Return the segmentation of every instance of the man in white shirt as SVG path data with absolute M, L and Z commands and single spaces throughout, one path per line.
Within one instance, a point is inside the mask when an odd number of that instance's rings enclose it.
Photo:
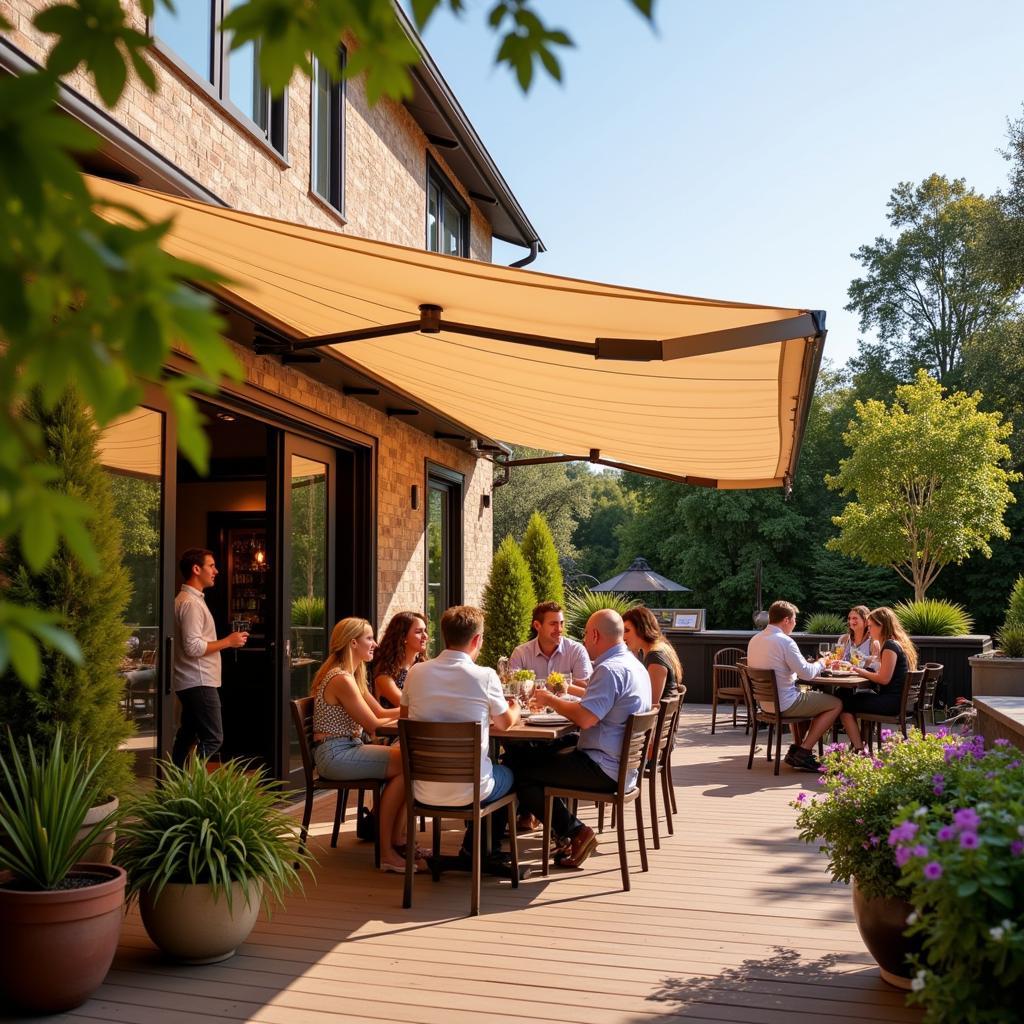
M 564 635 L 564 616 L 562 608 L 556 601 L 541 602 L 533 609 L 532 626 L 536 637 L 516 647 L 509 660 L 509 670 L 530 669 L 539 678 L 545 678 L 552 672 L 559 672 L 565 675 L 572 674 L 574 686 L 580 684 L 580 695 L 592 671 L 592 664 L 584 645 Z
M 489 724 L 508 729 L 520 720 L 518 705 L 503 695 L 500 681 L 494 669 L 475 665 L 482 643 L 484 618 L 481 610 L 471 606 L 456 606 L 446 610 L 440 620 L 445 649 L 435 659 L 413 665 L 408 672 L 402 692 L 400 717 L 416 721 L 447 722 L 479 721 L 481 725 L 480 782 L 481 803 L 486 804 L 506 795 L 513 787 L 513 773 L 506 765 L 492 763 L 489 754 Z M 462 806 L 473 801 L 472 784 L 416 781 L 415 798 L 425 803 L 446 806 Z M 463 855 L 472 851 L 472 829 L 470 825 L 463 840 Z
M 790 602 L 776 600 L 768 610 L 769 622 L 765 629 L 752 637 L 748 644 L 747 663 L 750 668 L 774 671 L 777 682 L 782 718 L 813 718 L 802 740 L 793 726 L 795 742 L 790 746 L 785 758 L 786 764 L 799 770 L 820 772 L 821 767 L 812 751 L 819 738 L 831 727 L 843 706 L 837 697 L 817 691 L 800 691 L 796 684 L 797 678 L 807 681 L 817 678 L 824 666 L 822 662 L 808 663 L 790 635 L 796 627 L 798 608 Z
M 214 619 L 206 604 L 203 591 L 213 586 L 218 573 L 213 553 L 206 549 L 193 548 L 185 551 L 178 563 L 184 582 L 175 600 L 174 610 L 177 627 L 177 638 L 172 666 L 173 686 L 181 705 L 181 719 L 172 750 L 172 762 L 182 768 L 194 743 L 200 757 L 209 758 L 218 752 L 224 739 L 219 689 L 221 685 L 221 649 L 240 648 L 247 642 L 248 632 L 233 632 L 221 640 L 217 639 Z

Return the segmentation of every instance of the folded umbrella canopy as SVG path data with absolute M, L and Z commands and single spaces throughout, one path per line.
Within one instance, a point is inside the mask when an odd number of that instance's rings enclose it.
M 469 433 L 675 480 L 725 488 L 788 486 L 793 475 L 825 337 L 823 312 L 702 299 L 587 282 L 457 258 L 316 229 L 93 178 L 89 183 L 97 200 L 131 206 L 152 220 L 174 219 L 163 247 L 176 256 L 213 267 L 230 280 L 216 291 L 226 302 L 254 315 L 275 332 L 263 351 L 284 354 L 312 348 L 332 348 L 343 361 L 464 427 Z M 127 221 L 125 212 L 113 204 L 101 213 L 113 220 Z

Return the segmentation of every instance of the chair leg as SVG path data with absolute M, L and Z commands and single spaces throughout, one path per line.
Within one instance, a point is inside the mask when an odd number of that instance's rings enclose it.
M 617 816 L 617 805 L 613 804 L 611 806 L 611 826 L 615 828 Z
M 336 848 L 337 844 L 340 826 L 343 819 L 344 808 L 347 803 L 348 789 L 339 789 L 337 797 L 331 843 L 331 848 Z
M 738 705 L 736 701 L 732 701 L 732 724 L 735 728 L 737 724 L 737 717 Z
M 475 814 L 474 819 L 475 833 L 473 847 L 470 916 L 478 916 L 480 912 L 480 902 L 482 855 L 483 846 L 486 841 L 481 814 Z
M 382 792 L 382 786 L 374 789 L 375 808 L 379 812 L 374 815 L 374 862 L 377 869 L 381 867 L 381 850 L 382 846 L 381 827 L 379 809 Z M 410 830 L 407 834 L 407 849 L 415 846 L 411 838 L 415 834 Z M 414 819 L 407 822 L 407 828 L 414 827 Z M 386 841 L 391 841 L 389 836 Z
M 598 832 L 603 834 L 605 813 L 605 804 L 601 802 L 598 806 Z
M 772 755 L 773 740 L 775 732 L 775 727 L 774 723 L 769 723 L 768 728 L 767 749 L 766 760 L 771 763 Z M 781 746 L 781 738 L 782 730 L 780 726 L 779 733 L 779 741 Z
M 403 909 L 411 908 L 412 901 L 413 879 L 415 867 L 415 844 L 412 840 L 413 831 L 415 824 L 412 796 L 410 792 L 407 796 L 407 834 L 403 896 Z M 378 848 L 379 846 L 379 826 L 378 828 Z
M 674 835 L 673 815 L 674 811 L 671 805 L 671 800 L 672 788 L 669 782 L 668 765 L 666 762 L 661 769 L 661 779 L 663 795 L 663 800 L 666 810 L 666 825 L 669 835 Z
M 782 747 L 784 727 L 780 721 L 777 730 L 777 741 L 773 775 L 778 776 L 780 772 L 781 751 Z M 769 760 L 771 760 L 771 746 L 769 743 Z
M 346 821 L 347 813 L 347 807 L 350 790 L 346 789 L 339 791 L 339 797 L 341 800 L 341 815 L 340 820 L 342 824 Z
M 665 763 L 663 767 L 663 777 L 668 795 L 671 805 L 672 814 L 677 814 L 677 808 L 676 799 L 672 777 L 672 771 L 671 750 L 668 751 Z
M 435 859 L 440 856 L 441 848 L 441 818 L 435 816 L 432 820 L 432 855 Z
M 313 803 L 313 787 L 308 785 L 306 795 L 302 824 L 300 832 L 299 853 L 305 852 Z M 297 861 L 294 867 L 299 868 Z
M 657 765 L 651 767 L 651 773 L 649 783 L 649 790 L 651 809 L 651 814 L 652 834 L 654 849 L 656 850 L 660 849 L 660 843 L 659 826 L 657 806 Z
M 713 689 L 712 702 L 712 713 L 711 734 L 714 735 L 716 730 L 716 722 L 718 703 L 718 698 L 717 693 Z
M 516 827 L 517 813 L 517 801 L 513 800 L 507 807 L 509 842 L 512 872 L 512 888 L 519 888 L 519 865 Z
M 750 745 L 747 767 L 748 771 L 752 769 L 755 751 L 758 730 L 756 722 L 750 732 Z
M 551 838 L 551 825 L 553 806 L 553 798 L 545 792 L 545 811 L 542 834 L 542 876 L 547 877 L 549 873 L 550 850 Z
M 642 793 L 639 793 L 635 803 L 635 810 L 640 851 L 641 863 L 641 870 L 646 873 L 649 869 L 642 805 Z M 624 805 L 621 812 L 624 817 Z
M 629 877 L 624 818 L 624 814 L 619 814 L 617 818 L 617 828 L 618 848 L 620 864 L 620 868 L 624 891 L 630 891 L 630 882 Z

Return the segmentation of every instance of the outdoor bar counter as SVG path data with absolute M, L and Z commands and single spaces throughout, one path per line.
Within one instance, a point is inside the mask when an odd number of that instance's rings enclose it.
M 707 630 L 691 632 L 666 628 L 665 634 L 679 655 L 687 689 L 686 701 L 690 703 L 711 704 L 712 670 L 714 655 L 718 650 L 728 647 L 745 649 L 755 630 Z M 992 649 L 991 637 L 986 634 L 955 637 L 913 637 L 921 662 L 940 662 L 945 668 L 939 700 L 941 704 L 952 703 L 958 696 L 971 697 L 971 670 L 968 658 Z M 819 643 L 836 640 L 836 635 L 794 633 L 793 637 L 807 658 L 817 656 Z

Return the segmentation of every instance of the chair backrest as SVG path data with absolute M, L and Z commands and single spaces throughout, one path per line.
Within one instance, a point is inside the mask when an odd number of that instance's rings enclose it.
M 481 722 L 436 722 L 399 719 L 398 728 L 407 793 L 414 793 L 413 785 L 414 781 L 473 784 L 473 805 L 480 802 L 480 768 L 482 737 Z
M 944 666 L 940 663 L 927 663 L 923 666 L 925 671 L 919 707 L 925 710 L 933 709 L 936 692 L 943 676 Z
M 314 777 L 314 766 L 312 751 L 314 697 L 305 697 L 291 701 L 292 718 L 299 744 L 303 767 L 307 783 L 311 782 Z
M 733 689 L 742 689 L 743 685 L 739 664 L 723 663 L 713 665 L 712 674 L 714 690 L 720 690 L 724 688 Z
M 736 647 L 729 647 L 718 650 L 715 654 L 713 660 L 713 666 L 727 665 L 728 666 L 735 666 L 740 658 L 745 658 L 746 653 L 743 649 Z
M 779 714 L 779 700 L 777 680 L 774 671 L 767 669 L 758 669 L 752 668 L 744 663 L 741 667 L 741 672 L 747 683 L 748 693 L 757 711 L 768 714 L 774 713 Z M 770 705 L 773 711 L 767 711 L 765 705 Z
M 634 713 L 627 720 L 620 752 L 618 783 L 618 792 L 623 793 L 628 790 L 627 780 L 633 772 L 637 772 L 637 785 L 642 774 L 640 768 L 645 759 L 657 724 L 660 710 L 654 709 L 644 713 Z
M 663 699 L 659 702 L 658 713 L 654 737 L 653 759 L 657 762 L 661 760 L 670 740 L 674 738 L 672 732 L 674 721 L 678 715 L 681 696 L 677 694 L 670 698 Z
M 901 706 L 900 715 L 902 719 L 914 711 L 920 697 L 925 671 L 924 667 L 908 672 L 904 681 L 901 696 Z

